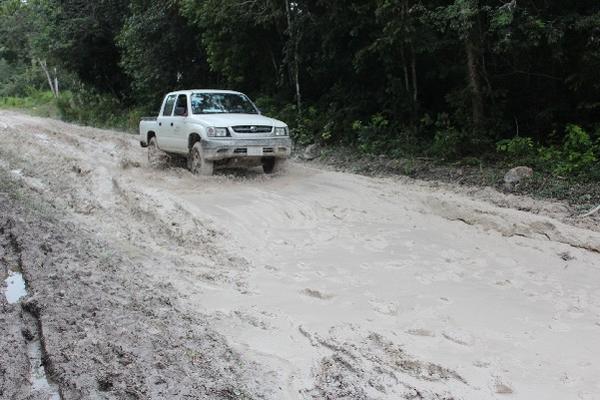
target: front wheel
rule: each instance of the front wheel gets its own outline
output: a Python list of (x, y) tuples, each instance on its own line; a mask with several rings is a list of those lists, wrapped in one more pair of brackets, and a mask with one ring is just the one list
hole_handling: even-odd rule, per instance
[(264, 160), (262, 165), (264, 173), (268, 174), (277, 173), (283, 171), (285, 167), (286, 163), (286, 159), (276, 158), (269, 158)]
[(214, 162), (204, 159), (200, 142), (196, 142), (192, 147), (189, 152), (188, 157), (188, 169), (194, 174), (208, 176), (212, 175), (214, 171)]

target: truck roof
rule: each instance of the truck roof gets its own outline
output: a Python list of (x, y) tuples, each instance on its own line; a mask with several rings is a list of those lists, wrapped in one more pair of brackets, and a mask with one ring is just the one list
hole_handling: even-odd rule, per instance
[(181, 90), (168, 93), (167, 95), (180, 94), (188, 94), (188, 95), (192, 93), (225, 93), (238, 94), (242, 94), (241, 92), (229, 90), (213, 89), (191, 89), (187, 90)]

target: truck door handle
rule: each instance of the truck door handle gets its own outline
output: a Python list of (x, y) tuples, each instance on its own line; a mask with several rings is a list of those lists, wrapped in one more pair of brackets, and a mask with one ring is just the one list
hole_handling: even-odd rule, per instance
[(173, 126), (174, 124), (173, 125), (172, 121), (170, 125)]
[(162, 122), (159, 122), (159, 126), (162, 126)]

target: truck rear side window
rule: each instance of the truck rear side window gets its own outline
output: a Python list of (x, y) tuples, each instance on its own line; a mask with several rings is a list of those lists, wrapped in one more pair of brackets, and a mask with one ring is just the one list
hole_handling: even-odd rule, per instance
[(176, 97), (176, 95), (171, 95), (167, 97), (162, 115), (165, 116), (171, 116), (174, 108)]
[(175, 110), (175, 116), (187, 116), (187, 96), (185, 95), (179, 95), (177, 99)]

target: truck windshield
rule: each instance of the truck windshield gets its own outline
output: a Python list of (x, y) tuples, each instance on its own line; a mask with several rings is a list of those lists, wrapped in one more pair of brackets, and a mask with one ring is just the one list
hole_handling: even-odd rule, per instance
[(258, 114), (258, 111), (254, 105), (245, 95), (232, 93), (193, 93), (191, 96), (191, 106), (193, 114), (212, 114), (229, 113), (252, 114)]

